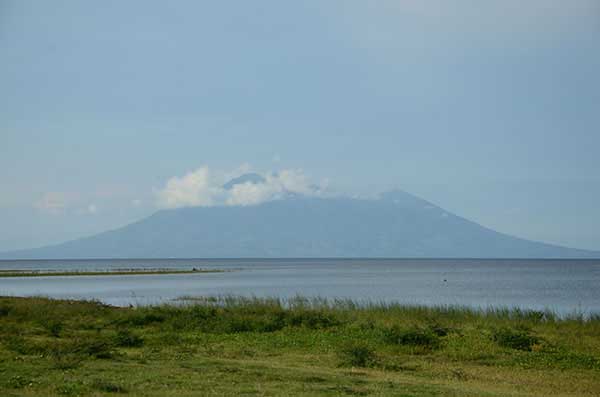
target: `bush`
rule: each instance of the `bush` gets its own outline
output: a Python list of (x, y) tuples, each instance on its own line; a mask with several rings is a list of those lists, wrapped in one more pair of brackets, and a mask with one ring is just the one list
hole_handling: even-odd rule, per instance
[(302, 308), (283, 309), (282, 307), (270, 304), (250, 303), (246, 307), (235, 303), (228, 307), (220, 307), (200, 305), (180, 309), (169, 318), (168, 325), (172, 330), (191, 329), (209, 333), (223, 333), (228, 334), (235, 333), (256, 332), (265, 333), (278, 331), (286, 327), (302, 327), (312, 329), (321, 329), (331, 327), (341, 323), (333, 313), (329, 313), (323, 310), (308, 309)]
[(501, 346), (507, 348), (526, 351), (531, 351), (533, 346), (541, 341), (540, 338), (530, 334), (527, 330), (521, 329), (501, 328), (493, 332), (493, 340)]
[(406, 329), (401, 328), (397, 326), (393, 326), (384, 330), (384, 338), (388, 344), (392, 344), (423, 347), (433, 349), (439, 347), (440, 343), (440, 337), (430, 328), (419, 328), (417, 327)]
[(81, 356), (74, 354), (56, 354), (52, 356), (52, 368), (60, 370), (66, 370), (73, 369), (79, 367), (83, 360)]
[(64, 327), (63, 323), (59, 321), (49, 321), (45, 323), (44, 322), (44, 327), (51, 336), (55, 337), (59, 337)]
[(342, 366), (359, 367), (374, 367), (377, 363), (377, 357), (373, 349), (366, 344), (358, 343), (351, 343), (342, 348), (339, 352)]
[(156, 313), (147, 309), (145, 309), (135, 313), (124, 318), (119, 322), (123, 324), (128, 324), (140, 327), (149, 325), (153, 323), (160, 323), (165, 321), (166, 317), (161, 313)]
[(44, 355), (48, 353), (52, 350), (53, 345), (44, 341), (38, 341), (26, 338), (21, 335), (17, 334), (10, 335), (4, 336), (1, 339), (2, 344), (9, 350), (22, 355)]
[(33, 353), (31, 347), (23, 337), (19, 335), (7, 335), (2, 338), (2, 342), (6, 347), (8, 349), (16, 353), (23, 354), (29, 354)]
[(56, 391), (59, 395), (70, 396), (80, 396), (85, 395), (85, 388), (81, 382), (72, 382), (66, 381), (56, 387)]
[(124, 387), (107, 381), (101, 380), (96, 380), (92, 383), (92, 387), (97, 390), (104, 392), (113, 393), (125, 393), (128, 391)]
[(19, 375), (15, 375), (8, 379), (7, 385), (11, 388), (18, 389), (26, 387), (27, 385), (31, 383), (30, 380)]
[(174, 331), (179, 331), (183, 329), (192, 330), (198, 329), (202, 331), (209, 331), (215, 327), (215, 321), (222, 320), (222, 317), (217, 315), (217, 308), (200, 305), (193, 305), (195, 306), (181, 308), (171, 309), (171, 313), (168, 319), (167, 325)]
[(289, 312), (287, 322), (291, 326), (302, 326), (311, 329), (321, 329), (330, 327), (341, 324), (340, 322), (333, 314), (318, 310), (300, 310), (296, 309)]
[(126, 329), (122, 329), (117, 332), (115, 339), (115, 345), (122, 347), (141, 347), (144, 342), (143, 338), (137, 335)]
[(285, 325), (285, 323), (277, 318), (266, 316), (260, 317), (236, 315), (229, 318), (221, 324), (220, 330), (225, 333), (261, 332), (273, 332), (282, 329)]
[(446, 336), (451, 332), (456, 332), (456, 330), (452, 328), (441, 325), (437, 323), (435, 323), (428, 326), (428, 329), (436, 335), (440, 337), (442, 337)]
[(6, 305), (0, 305), (0, 317), (3, 317), (8, 316), (8, 315), (10, 311), (10, 307)]
[(81, 338), (73, 341), (71, 345), (67, 347), (67, 351), (71, 353), (90, 356), (95, 358), (106, 359), (113, 357), (113, 346), (106, 340), (98, 338), (99, 339), (89, 338)]

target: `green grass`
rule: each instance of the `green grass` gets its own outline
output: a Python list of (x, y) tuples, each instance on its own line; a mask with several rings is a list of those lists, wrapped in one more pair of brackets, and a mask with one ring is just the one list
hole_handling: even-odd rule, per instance
[(228, 297), (187, 299), (173, 306), (118, 308), (95, 302), (6, 297), (0, 299), (0, 396), (93, 396), (128, 395), (151, 396), (290, 396), (582, 396), (600, 396), (600, 317), (574, 316), (559, 318), (551, 313), (501, 309), (483, 311), (457, 307), (434, 308), (388, 304), (358, 304), (354, 302), (298, 298), (287, 301)]
[(25, 277), (38, 277), (67, 276), (105, 276), (128, 275), (149, 275), (172, 274), (210, 273), (216, 273), (225, 272), (231, 270), (213, 269), (192, 269), (188, 270), (174, 269), (144, 269), (140, 270), (132, 269), (130, 270), (117, 270), (95, 271), (40, 271), (18, 270), (4, 270), (0, 271), (0, 278)]

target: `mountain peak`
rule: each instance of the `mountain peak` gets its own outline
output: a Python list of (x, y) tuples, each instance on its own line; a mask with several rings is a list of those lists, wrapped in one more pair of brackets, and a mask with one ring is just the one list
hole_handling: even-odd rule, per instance
[(426, 209), (438, 208), (437, 206), (423, 199), (404, 191), (398, 189), (382, 193), (379, 195), (379, 199), (382, 201), (394, 203), (396, 205), (403, 208)]
[(266, 179), (259, 174), (255, 173), (247, 173), (232, 179), (223, 185), (223, 188), (227, 190), (231, 190), (235, 185), (247, 183), (256, 184), (265, 183)]

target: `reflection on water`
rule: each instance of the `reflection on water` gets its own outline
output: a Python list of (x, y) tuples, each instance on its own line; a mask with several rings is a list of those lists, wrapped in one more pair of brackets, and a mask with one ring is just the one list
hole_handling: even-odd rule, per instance
[(96, 299), (115, 305), (164, 303), (185, 295), (244, 295), (290, 297), (297, 295), (331, 297), (376, 301), (394, 301), (412, 304), (439, 305), (464, 305), (480, 307), (497, 306), (515, 306), (532, 309), (550, 309), (560, 313), (583, 312), (600, 312), (600, 260), (466, 260), (462, 259), (426, 260), (402, 259), (231, 259), (137, 260), (0, 261), (0, 270), (14, 269), (41, 270), (92, 270), (156, 268), (183, 269), (199, 268), (232, 269), (236, 271), (217, 273), (146, 275), (0, 278), (0, 295), (28, 296), (39, 295), (61, 298), (79, 298)]

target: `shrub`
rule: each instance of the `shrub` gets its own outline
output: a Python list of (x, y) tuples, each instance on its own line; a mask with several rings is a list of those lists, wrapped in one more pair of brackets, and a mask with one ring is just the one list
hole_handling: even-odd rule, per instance
[(456, 330), (452, 328), (444, 326), (440, 324), (436, 323), (435, 323), (428, 326), (428, 329), (436, 335), (440, 337), (442, 337), (446, 336), (451, 332), (455, 332)]
[(362, 343), (351, 343), (342, 348), (338, 353), (340, 357), (342, 366), (359, 367), (374, 367), (377, 363), (377, 357), (373, 349), (367, 345)]
[(44, 322), (44, 327), (51, 336), (55, 337), (59, 337), (64, 327), (63, 323), (59, 321), (49, 321), (45, 323)]
[(106, 340), (98, 338), (99, 339), (89, 338), (79, 338), (81, 339), (76, 339), (72, 342), (71, 346), (67, 347), (68, 352), (76, 354), (86, 355), (91, 357), (103, 359), (113, 358), (113, 352), (112, 345)]
[(214, 328), (214, 331), (226, 333), (260, 332), (273, 332), (281, 329), (285, 327), (285, 322), (283, 316), (270, 314), (256, 315), (249, 314), (243, 315), (240, 313), (229, 313)]
[(52, 356), (52, 366), (54, 369), (63, 370), (73, 369), (79, 367), (82, 361), (83, 361), (81, 356), (74, 354), (56, 354)]
[(161, 313), (157, 313), (150, 311), (144, 310), (131, 315), (119, 321), (123, 324), (128, 324), (140, 327), (152, 324), (153, 323), (160, 323), (165, 321), (166, 317)]
[(311, 329), (321, 329), (331, 327), (340, 324), (340, 321), (331, 313), (319, 310), (301, 310), (297, 309), (289, 312), (287, 319), (287, 323), (291, 326), (302, 326)]
[(115, 339), (115, 345), (122, 347), (141, 347), (144, 342), (143, 338), (137, 335), (126, 329), (122, 329), (117, 332)]
[(533, 346), (541, 341), (540, 338), (530, 334), (526, 329), (520, 329), (502, 328), (494, 331), (493, 334), (493, 340), (501, 346), (507, 348), (526, 351), (531, 351)]
[(284, 309), (280, 306), (268, 304), (250, 303), (246, 307), (234, 302), (228, 307), (219, 307), (198, 305), (182, 309), (170, 318), (168, 325), (173, 329), (194, 329), (209, 333), (219, 333), (274, 332), (287, 327), (303, 327), (311, 329), (324, 329), (341, 323), (334, 314), (321, 310), (298, 308)]
[(280, 308), (258, 307), (253, 310), (226, 309), (220, 315), (211, 321), (207, 321), (202, 328), (209, 332), (239, 333), (242, 332), (274, 332), (282, 329), (287, 326), (292, 327), (304, 327), (310, 329), (321, 329), (330, 327), (340, 323), (333, 315), (322, 311), (298, 309), (284, 310)]
[(10, 307), (6, 305), (0, 305), (0, 317), (3, 317), (8, 316), (8, 315), (10, 311)]
[(92, 383), (92, 387), (97, 390), (104, 392), (113, 393), (125, 393), (128, 391), (124, 387), (107, 381), (101, 380), (96, 380)]
[(215, 307), (199, 305), (195, 305), (188, 309), (188, 313), (191, 319), (192, 319), (196, 322), (200, 323), (215, 319), (218, 315), (218, 311)]
[(202, 331), (209, 331), (215, 327), (215, 321), (222, 320), (223, 316), (218, 316), (217, 308), (200, 305), (195, 305), (190, 307), (171, 309), (172, 310), (167, 323), (168, 327), (174, 331), (178, 331), (184, 329), (198, 329)]
[(52, 344), (48, 343), (44, 341), (38, 341), (30, 339), (27, 339), (21, 335), (17, 334), (9, 335), (1, 337), (2, 344), (8, 349), (16, 353), (24, 355), (31, 355), (36, 354), (43, 355), (48, 353), (52, 348)]
[(31, 354), (31, 347), (28, 345), (26, 339), (19, 335), (7, 335), (2, 338), (2, 342), (6, 347), (8, 349), (16, 353), (23, 354)]
[(182, 333), (175, 331), (165, 331), (167, 332), (162, 332), (157, 335), (158, 337), (155, 343), (162, 345), (176, 345), (184, 343), (185, 339)]
[(387, 343), (401, 345), (415, 346), (433, 349), (439, 347), (440, 343), (440, 337), (430, 328), (420, 328), (416, 327), (412, 328), (404, 329), (397, 326), (393, 326), (384, 330), (384, 338)]
[(85, 388), (83, 386), (80, 382), (70, 382), (66, 381), (68, 382), (64, 382), (56, 387), (56, 391), (59, 395), (70, 396), (80, 396), (84, 395)]
[(19, 375), (15, 375), (8, 379), (7, 386), (12, 387), (10, 388), (18, 389), (26, 387), (27, 385), (31, 383), (30, 380), (27, 379)]

